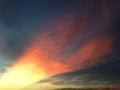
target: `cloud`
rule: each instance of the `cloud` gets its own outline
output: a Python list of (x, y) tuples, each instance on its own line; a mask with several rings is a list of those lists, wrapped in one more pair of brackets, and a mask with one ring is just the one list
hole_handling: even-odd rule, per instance
[[(42, 32), (37, 34), (36, 33), (36, 38), (29, 44), (21, 55), (17, 58), (15, 63), (11, 66), (9, 70), (5, 72), (5, 77), (4, 74), (2, 80), (6, 79), (6, 77), (11, 80), (9, 76), (13, 76), (17, 74), (21, 78), (17, 78), (17, 76), (16, 77), (16, 81), (21, 83), (22, 81), (20, 80), (24, 80), (25, 84), (24, 85), (30, 84), (39, 81), (39, 80), (47, 77), (50, 76), (67, 72), (75, 71), (76, 70), (80, 70), (98, 65), (98, 64), (106, 62), (106, 56), (110, 55), (111, 53), (115, 52), (114, 47), (114, 43), (118, 38), (116, 32), (114, 34), (110, 33), (115, 31), (109, 29), (110, 27), (109, 25), (105, 23), (112, 19), (111, 18), (105, 19), (102, 17), (107, 17), (108, 14), (107, 9), (105, 11), (101, 12), (98, 11), (102, 9), (95, 3), (94, 4), (93, 2), (94, 6), (88, 5), (86, 8), (82, 8), (81, 11), (77, 10), (78, 11), (72, 11), (64, 13), (62, 16), (59, 16), (53, 20), (52, 20), (44, 25), (44, 28), (42, 28)], [(106, 7), (103, 4), (102, 8), (108, 8)], [(18, 72), (20, 73), (16, 73), (16, 71)]]
[(110, 33), (106, 33), (102, 34), (98, 32), (100, 31), (95, 29), (97, 28), (91, 28), (96, 30), (86, 30), (89, 28), (85, 28), (89, 24), (85, 24), (84, 28), (82, 23), (82, 25), (80, 23), (84, 22), (88, 22), (86, 19), (82, 21), (77, 22), (78, 25), (76, 27), (76, 19), (77, 17), (73, 15), (64, 20), (64, 19), (59, 20), (59, 19), (54, 21), (51, 23), (45, 26), (45, 32), (41, 33), (28, 47), (22, 55), (18, 58), (18, 62), (16, 62), (16, 65), (22, 64), (33, 63), (39, 68), (42, 68), (43, 70), (48, 76), (51, 75), (67, 72), (71, 71), (76, 70), (87, 68), (95, 65), (104, 62), (104, 57), (114, 51), (112, 46), (114, 42), (115, 38), (115, 36), (112, 36), (108, 34)]
[(46, 83), (54, 85), (60, 85), (64, 86), (68, 85), (71, 86), (71, 85), (75, 86), (78, 85), (76, 86), (80, 85), (78, 86), (84, 85), (82, 86), (87, 85), (102, 85), (115, 84), (119, 84), (120, 82), (119, 78), (120, 72), (119, 73), (120, 66), (119, 68), (120, 63), (119, 60), (119, 56), (116, 57), (116, 54), (112, 55), (114, 54), (110, 55), (108, 55), (110, 56), (105, 59), (108, 60), (112, 59), (113, 60), (107, 63), (102, 64), (95, 66), (93, 66), (93, 67), (82, 70), (79, 70), (66, 73), (55, 75), (51, 77), (49, 77), (45, 79), (41, 80), (38, 82), (37, 83), (38, 85), (44, 83)]

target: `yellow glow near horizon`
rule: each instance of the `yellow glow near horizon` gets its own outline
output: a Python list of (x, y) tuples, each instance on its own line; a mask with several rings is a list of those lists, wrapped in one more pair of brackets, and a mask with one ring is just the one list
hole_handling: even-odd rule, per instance
[(27, 86), (40, 80), (40, 79), (44, 79), (46, 76), (46, 75), (43, 71), (36, 67), (36, 65), (32, 64), (26, 64), (24, 65), (16, 65), (12, 67), (7, 71), (6, 71), (2, 77), (1, 76), (0, 83), (0, 90), (12, 90), (10, 89), (14, 90), (18, 90)]

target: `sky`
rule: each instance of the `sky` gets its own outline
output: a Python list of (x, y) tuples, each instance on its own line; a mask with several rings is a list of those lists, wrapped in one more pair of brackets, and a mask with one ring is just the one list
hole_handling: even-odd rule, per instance
[[(114, 66), (119, 62), (120, 58), (120, 30), (119, 32), (120, 26), (120, 12), (119, 0), (61, 0), (0, 0), (0, 74), (1, 78), (0, 80), (0, 84), (5, 82), (5, 86), (11, 82), (13, 84), (17, 82), (19, 88), (20, 87), (27, 86), (48, 77), (52, 76), (80, 70), (85, 70), (94, 67), (95, 69), (97, 65), (102, 65), (107, 63), (110, 64), (109, 67)], [(120, 67), (117, 67), (117, 71), (116, 73), (120, 74)], [(114, 64), (109, 63), (115, 61), (113, 60), (119, 60), (116, 62)], [(24, 79), (25, 84), (23, 85), (21, 84)], [(13, 80), (13, 77), (16, 78), (16, 81)]]

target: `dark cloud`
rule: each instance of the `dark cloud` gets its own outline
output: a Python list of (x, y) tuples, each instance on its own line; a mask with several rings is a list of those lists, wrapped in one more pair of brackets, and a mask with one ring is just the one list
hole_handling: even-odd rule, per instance
[(58, 75), (53, 76), (40, 81), (39, 83), (38, 81), (38, 85), (42, 83), (50, 83), (54, 85), (74, 85), (72, 86), (77, 85), (102, 85), (102, 84), (104, 85), (115, 84), (119, 84), (120, 82), (119, 78), (120, 72), (119, 73), (120, 65), (119, 57), (118, 55), (116, 59), (116, 54), (114, 54), (111, 58), (111, 56), (108, 58), (106, 58), (110, 60), (111, 59), (113, 60), (108, 63), (103, 64), (92, 67), (92, 68), (81, 70), (68, 73), (66, 73)]

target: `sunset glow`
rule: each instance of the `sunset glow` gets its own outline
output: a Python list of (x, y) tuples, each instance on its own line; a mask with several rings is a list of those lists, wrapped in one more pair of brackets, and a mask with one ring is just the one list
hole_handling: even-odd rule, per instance
[(4, 74), (1, 78), (0, 81), (0, 89), (3, 90), (9, 89), (7, 90), (13, 89), (18, 90), (22, 88), (26, 87), (26, 86), (38, 81), (38, 80), (43, 79), (47, 76), (46, 75), (44, 71), (41, 70), (43, 69), (38, 69), (33, 63), (31, 64), (28, 63), (24, 65), (23, 64), (21, 65), (16, 65), (12, 67), (6, 72)]

